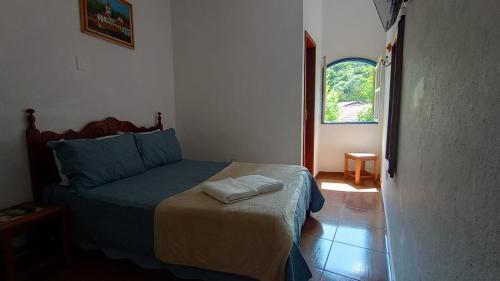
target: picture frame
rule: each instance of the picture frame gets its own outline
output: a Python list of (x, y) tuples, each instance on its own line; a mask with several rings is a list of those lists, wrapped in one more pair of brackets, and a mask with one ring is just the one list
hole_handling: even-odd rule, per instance
[(118, 44), (131, 49), (135, 49), (133, 15), (133, 9), (132, 4), (124, 0), (80, 0), (80, 8), (81, 30), (82, 32), (101, 39)]

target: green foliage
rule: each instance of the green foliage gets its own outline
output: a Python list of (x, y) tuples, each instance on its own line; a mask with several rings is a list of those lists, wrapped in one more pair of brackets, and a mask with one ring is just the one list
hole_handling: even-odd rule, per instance
[[(374, 95), (374, 79), (375, 71), (373, 66), (365, 62), (351, 61), (346, 61), (329, 66), (326, 70), (326, 80), (324, 118), (326, 122), (334, 122), (338, 119), (340, 112), (339, 102), (344, 102), (357, 101), (368, 104), (372, 104)], [(359, 114), (359, 121), (373, 121), (373, 107), (365, 110)]]
[(374, 119), (373, 106), (369, 106), (371, 107), (368, 107), (359, 112), (357, 118), (358, 116), (358, 120), (362, 122), (367, 122), (374, 121)]
[(87, 10), (89, 14), (93, 14), (100, 13), (105, 11), (105, 4), (96, 0), (87, 0)]
[(340, 94), (337, 92), (331, 91), (333, 92), (328, 92), (325, 96), (325, 107), (324, 118), (326, 122), (332, 122), (338, 119), (340, 114), (340, 108), (338, 103)]

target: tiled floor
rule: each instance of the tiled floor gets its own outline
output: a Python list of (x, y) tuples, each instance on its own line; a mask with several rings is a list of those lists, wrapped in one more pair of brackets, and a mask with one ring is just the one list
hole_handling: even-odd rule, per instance
[(388, 280), (387, 256), (384, 212), (380, 193), (371, 182), (367, 181), (360, 186), (356, 186), (353, 182), (345, 181), (340, 177), (332, 176), (320, 176), (317, 181), (326, 200), (323, 208), (320, 212), (312, 214), (303, 227), (300, 247), (313, 273), (312, 281), (351, 281), (355, 280), (366, 281), (384, 281)]

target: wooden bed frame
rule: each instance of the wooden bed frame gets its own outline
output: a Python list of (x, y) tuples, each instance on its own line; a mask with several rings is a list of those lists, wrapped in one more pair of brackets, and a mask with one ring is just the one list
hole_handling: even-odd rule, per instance
[(121, 121), (113, 117), (109, 117), (101, 121), (95, 121), (88, 124), (79, 131), (69, 130), (64, 133), (57, 133), (50, 131), (41, 131), (37, 129), (35, 122), (35, 109), (27, 109), (26, 114), (28, 126), (26, 132), (30, 172), (33, 197), (35, 202), (39, 202), (42, 190), (47, 183), (59, 181), (59, 177), (51, 150), (46, 146), (49, 141), (80, 139), (93, 139), (105, 136), (117, 134), (119, 132), (148, 132), (158, 130), (163, 130), (161, 112), (157, 113), (156, 120), (156, 125), (148, 128), (144, 127), (138, 127), (128, 121)]

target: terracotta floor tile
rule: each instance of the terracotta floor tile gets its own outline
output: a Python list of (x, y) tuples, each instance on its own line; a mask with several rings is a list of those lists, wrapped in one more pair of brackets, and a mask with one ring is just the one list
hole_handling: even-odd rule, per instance
[(327, 174), (320, 172), (316, 177), (317, 180), (325, 180), (332, 179), (343, 180), (343, 174), (335, 174), (327, 173)]
[(342, 213), (341, 223), (348, 224), (357, 224), (372, 227), (378, 228), (385, 229), (385, 220), (384, 213), (382, 212), (367, 210), (349, 208), (345, 207)]
[(310, 268), (312, 275), (312, 279), (311, 277), (310, 281), (321, 281), (322, 276), (323, 272), (323, 270), (314, 267), (310, 267)]
[(372, 180), (368, 179), (362, 180), (360, 184), (356, 185), (355, 182), (354, 178), (347, 178), (349, 179), (343, 181), (347, 183), (348, 184), (354, 186), (360, 189), (363, 189), (375, 187), (378, 185)]
[(383, 229), (374, 228), (361, 225), (347, 224), (340, 224), (337, 230), (334, 241), (378, 251), (382, 252), (386, 252), (385, 233)]
[(348, 192), (329, 190), (321, 190), (326, 202), (330, 205), (344, 206), (347, 196)]
[(307, 218), (302, 228), (302, 235), (307, 235), (324, 239), (333, 240), (337, 229), (338, 222), (335, 220), (330, 220), (319, 216), (315, 217), (311, 216), (311, 217)]
[(363, 278), (364, 281), (368, 278), (369, 270), (369, 254), (368, 250), (347, 245), (336, 242), (329, 257), (326, 265), (326, 269), (331, 272), (332, 272), (360, 280)]
[(322, 277), (321, 281), (355, 281), (357, 280), (353, 279), (343, 276), (326, 271), (324, 271)]
[(352, 208), (372, 210), (383, 212), (383, 207), (380, 192), (350, 192), (347, 196), (345, 204), (347, 207)]
[(388, 281), (387, 260), (387, 256), (386, 254), (336, 242), (334, 242), (326, 265), (325, 270), (351, 278), (363, 281)]
[(344, 192), (378, 192), (376, 185), (371, 182), (368, 182), (357, 185), (353, 181), (349, 180), (337, 179), (327, 179), (321, 178), (323, 179), (317, 180), (318, 185), (322, 191), (327, 190), (331, 191)]
[(309, 266), (318, 268), (319, 269), (324, 269), (325, 264), (333, 241), (307, 235), (302, 235), (300, 244), (300, 248), (303, 255), (305, 259)]
[(316, 218), (321, 217), (322, 217), (329, 220), (340, 220), (342, 216), (342, 212), (344, 207), (331, 204), (327, 201), (325, 201), (325, 203), (322, 209), (318, 212), (312, 214), (312, 216)]

